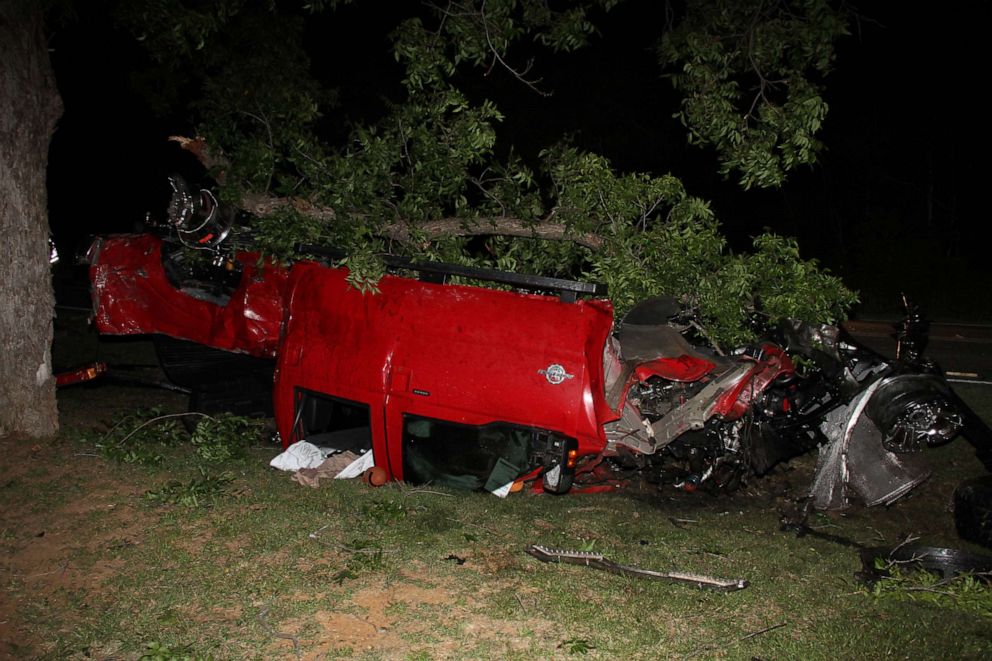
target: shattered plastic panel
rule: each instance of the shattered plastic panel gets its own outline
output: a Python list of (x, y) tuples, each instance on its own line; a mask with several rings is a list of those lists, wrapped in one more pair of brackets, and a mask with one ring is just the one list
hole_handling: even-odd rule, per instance
[(258, 255), (239, 252), (237, 259), (243, 271), (239, 284), (224, 305), (189, 295), (174, 286), (167, 277), (162, 262), (162, 241), (154, 235), (122, 235), (99, 239), (90, 250), (90, 272), (95, 323), (101, 333), (114, 335), (163, 334), (220, 349), (265, 357), (275, 357), (279, 345), (284, 309), (284, 293), (288, 275), (286, 269), (268, 264), (257, 266)]

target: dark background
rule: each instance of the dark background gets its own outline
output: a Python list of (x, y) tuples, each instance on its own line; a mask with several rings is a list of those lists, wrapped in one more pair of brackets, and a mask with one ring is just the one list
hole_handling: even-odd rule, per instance
[[(979, 199), (988, 186), (979, 159), (985, 151), (982, 55), (980, 4), (959, 3), (924, 12), (900, 3), (869, 3), (838, 47), (837, 65), (825, 82), (830, 111), (821, 138), (827, 147), (816, 166), (795, 171), (782, 189), (745, 191), (719, 176), (713, 152), (686, 146), (685, 131), (673, 117), (679, 103), (650, 52), (664, 25), (664, 3), (640, 0), (622, 4), (598, 23), (601, 33), (590, 48), (569, 55), (536, 54), (535, 74), (551, 97), (539, 96), (501, 69), (466, 71), (457, 82), (475, 98), (492, 98), (507, 118), (500, 128), (501, 145), (513, 144), (526, 159), (567, 135), (580, 147), (607, 155), (618, 169), (681, 176), (691, 194), (710, 199), (734, 250), (744, 250), (763, 229), (798, 237), (804, 257), (815, 257), (862, 293), (861, 315), (896, 314), (898, 292), (907, 291), (935, 317), (992, 321), (988, 243), (992, 233)], [(158, 112), (135, 89), (135, 76), (149, 64), (143, 48), (96, 10), (54, 30), (51, 40), (52, 58), (65, 110), (52, 143), (49, 173), (50, 211), (53, 234), (63, 256), (79, 250), (88, 234), (131, 230), (146, 212), (164, 204), (167, 173), (196, 169), (192, 159), (164, 139), (171, 134), (193, 134), (181, 104), (171, 114)], [(379, 3), (360, 2), (311, 21), (306, 38), (316, 77), (339, 90), (340, 104), (325, 111), (322, 127), (332, 139), (343, 135), (348, 121), (373, 120), (384, 112), (385, 99), (401, 100), (400, 69), (391, 56), (388, 33), (399, 20)]]

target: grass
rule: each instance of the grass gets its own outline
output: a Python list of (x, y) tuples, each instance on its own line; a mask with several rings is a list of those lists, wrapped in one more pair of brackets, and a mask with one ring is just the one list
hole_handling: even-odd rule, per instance
[[(210, 464), (189, 444), (168, 444), (156, 465), (120, 463), (96, 451), (94, 438), (67, 430), (44, 461), (16, 474), (6, 465), (0, 483), (5, 508), (0, 527), (0, 549), (9, 560), (1, 597), (13, 606), (0, 615), (0, 655), (64, 659), (100, 658), (289, 659), (580, 659), (735, 658), (814, 659), (908, 657), (988, 658), (992, 651), (992, 617), (948, 599), (908, 600), (875, 595), (854, 580), (859, 563), (856, 551), (828, 541), (779, 532), (779, 516), (808, 481), (813, 458), (796, 462), (775, 479), (794, 485), (786, 496), (775, 496), (768, 481), (756, 481), (734, 496), (658, 492), (556, 497), (515, 495), (503, 501), (489, 495), (389, 485), (375, 490), (357, 481), (324, 482), (318, 490), (303, 487), (266, 466), (277, 450), (258, 440), (228, 461)], [(840, 516), (815, 515), (810, 524), (818, 529), (872, 545), (897, 544), (906, 532), (922, 535), (921, 543), (981, 550), (958, 541), (947, 505), (957, 481), (983, 471), (964, 441), (932, 451), (936, 475), (909, 498), (886, 510), (853, 509)], [(653, 569), (673, 569), (749, 580), (749, 588), (730, 594), (703, 592), (679, 585), (625, 578), (577, 566), (542, 564), (522, 551), (530, 543), (602, 552), (615, 561)], [(992, 416), (992, 392), (975, 387), (961, 392), (987, 420)], [(67, 399), (93, 396), (80, 389), (64, 393)], [(166, 399), (166, 410), (182, 402)]]

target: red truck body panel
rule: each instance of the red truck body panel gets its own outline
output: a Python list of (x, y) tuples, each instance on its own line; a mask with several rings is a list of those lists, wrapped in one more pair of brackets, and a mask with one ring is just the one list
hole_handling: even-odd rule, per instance
[(263, 357), (274, 357), (279, 349), (288, 270), (272, 264), (258, 265), (258, 254), (238, 253), (237, 258), (243, 271), (240, 283), (225, 306), (197, 298), (181, 291), (169, 281), (162, 263), (162, 241), (156, 236), (143, 234), (113, 236), (97, 240), (91, 249), (90, 266), (95, 323), (101, 334), (126, 335), (159, 333), (221, 349)]
[(434, 284), (388, 275), (379, 282), (379, 294), (362, 293), (346, 283), (347, 271), (302, 262), (293, 267), (289, 283), (288, 316), (277, 368), (275, 395), (276, 422), (285, 442), (293, 442), (297, 387), (342, 398), (369, 406), (376, 464), (386, 467), (392, 477), (403, 480), (401, 451), (402, 415), (407, 413), (469, 425), (502, 422), (556, 432), (578, 440), (580, 455), (597, 454), (607, 445), (602, 424), (618, 416), (604, 403), (602, 350), (612, 326), (612, 306), (604, 299), (564, 303), (554, 297), (515, 293), (467, 286)]

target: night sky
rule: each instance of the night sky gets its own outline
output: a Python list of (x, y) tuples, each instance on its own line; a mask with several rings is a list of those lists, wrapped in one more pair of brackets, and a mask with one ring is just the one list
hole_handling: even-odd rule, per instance
[[(979, 159), (986, 141), (981, 120), (983, 83), (979, 3), (953, 3), (924, 13), (903, 3), (865, 3), (850, 35), (839, 44), (836, 69), (827, 79), (828, 120), (821, 137), (827, 148), (817, 166), (796, 172), (781, 190), (744, 192), (718, 175), (713, 153), (686, 146), (684, 129), (672, 117), (678, 102), (649, 51), (664, 22), (662, 2), (639, 0), (620, 5), (599, 24), (602, 34), (589, 49), (556, 58), (539, 52), (536, 73), (553, 96), (540, 97), (498, 69), (485, 78), (475, 70), (457, 81), (473, 96), (492, 98), (508, 118), (500, 129), (502, 144), (514, 144), (526, 158), (567, 135), (580, 147), (604, 154), (620, 169), (677, 174), (693, 194), (711, 200), (734, 249), (743, 249), (763, 228), (798, 237), (804, 256), (817, 258), (861, 292), (868, 312), (893, 312), (898, 291), (906, 289), (938, 316), (992, 320), (992, 278), (986, 254), (992, 232), (979, 196), (988, 186)], [(51, 147), (49, 180), (51, 225), (62, 253), (75, 251), (88, 233), (130, 230), (146, 211), (163, 204), (167, 173), (195, 169), (192, 159), (164, 140), (167, 135), (192, 131), (182, 114), (157, 115), (133, 89), (132, 76), (147, 62), (142, 48), (101, 16), (83, 14), (74, 22), (52, 30), (52, 59), (65, 109)], [(324, 122), (331, 133), (349, 120), (371, 119), (383, 112), (385, 98), (400, 100), (399, 67), (393, 62), (386, 34), (395, 24), (378, 3), (360, 2), (315, 21), (306, 35), (317, 78), (339, 89), (341, 106), (327, 111)]]

